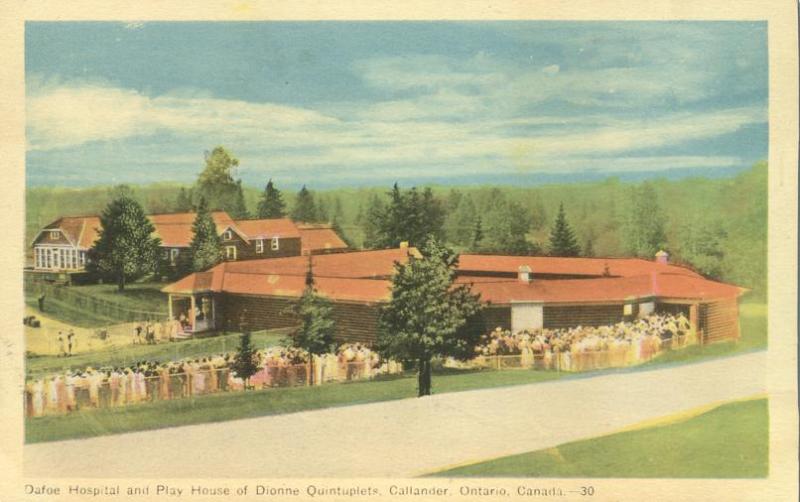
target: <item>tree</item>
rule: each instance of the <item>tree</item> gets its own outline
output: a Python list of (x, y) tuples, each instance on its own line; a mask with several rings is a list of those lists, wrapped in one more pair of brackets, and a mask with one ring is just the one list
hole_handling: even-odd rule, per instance
[(381, 310), (376, 347), (381, 357), (407, 361), (412, 360), (418, 364), (418, 396), (431, 395), (431, 360), (435, 357), (451, 357), (466, 360), (474, 356), (474, 350), (482, 335), (482, 325), (477, 321), (483, 308), (479, 296), (472, 293), (469, 285), (454, 285), (458, 256), (432, 238), (422, 248), (423, 259), (411, 257), (406, 264), (396, 263), (390, 302)]
[(191, 265), (192, 271), (197, 272), (206, 270), (214, 266), (222, 260), (222, 243), (217, 231), (216, 225), (207, 207), (205, 200), (201, 198), (198, 206), (198, 210), (192, 227), (193, 237), (190, 245)]
[(292, 312), (300, 321), (300, 327), (290, 335), (291, 345), (304, 350), (311, 354), (321, 355), (332, 352), (336, 344), (334, 337), (335, 331), (335, 322), (332, 317), (332, 307), (329, 300), (319, 295), (315, 288), (311, 260), (309, 255), (309, 266), (306, 278), (306, 286), (302, 295), (292, 307)]
[(474, 226), (472, 232), (472, 240), (470, 245), (470, 249), (476, 251), (481, 248), (481, 243), (483, 239), (482, 220), (479, 214), (475, 219)]
[(256, 350), (251, 343), (251, 334), (245, 331), (240, 338), (240, 344), (231, 366), (232, 371), (240, 378), (244, 380), (245, 385), (245, 389), (249, 389), (249, 380), (259, 369), (258, 356)]
[(396, 182), (389, 193), (389, 205), (374, 215), (375, 221), (375, 235), (371, 245), (380, 248), (391, 248), (396, 247), (402, 242), (407, 242), (415, 246), (422, 246), (430, 236), (440, 240), (443, 236), (443, 229), (445, 218), (444, 206), (433, 194), (430, 188), (424, 189), (421, 196), (415, 186), (405, 192), (401, 190)]
[(586, 240), (583, 253), (583, 256), (590, 257), (594, 257), (595, 255), (594, 248), (593, 239), (590, 235)]
[(623, 236), (627, 253), (634, 255), (651, 259), (658, 251), (666, 246), (666, 237), (664, 229), (664, 221), (654, 186), (646, 181), (639, 186), (631, 189), (629, 200), (623, 227)]
[(486, 252), (519, 255), (530, 255), (537, 254), (541, 251), (537, 245), (527, 240), (527, 233), (530, 227), (530, 217), (525, 208), (516, 202), (505, 200), (501, 193), (495, 195), (492, 201), (491, 209), (486, 213), (486, 229), (481, 250)]
[(554, 256), (574, 257), (580, 255), (580, 247), (577, 242), (575, 235), (566, 218), (562, 202), (559, 207), (559, 211), (553, 227), (551, 229), (549, 245), (549, 255)]
[(362, 214), (359, 222), (364, 232), (364, 237), (362, 246), (366, 248), (375, 248), (379, 247), (381, 236), (381, 231), (380, 227), (386, 210), (385, 204), (377, 194), (373, 194), (370, 198), (365, 212)]
[(191, 198), (191, 191), (181, 187), (177, 196), (175, 204), (175, 210), (179, 212), (187, 212), (191, 211), (193, 206)]
[(292, 210), (291, 217), (292, 220), (302, 222), (314, 222), (318, 220), (318, 215), (313, 193), (307, 189), (304, 184), (296, 196), (294, 206)]
[(283, 218), (285, 215), (285, 204), (283, 200), (281, 192), (274, 186), (272, 179), (269, 179), (258, 205), (257, 214), (258, 218), (268, 219), (279, 218)]
[(243, 219), (248, 217), (241, 181), (233, 178), (233, 171), (239, 164), (239, 160), (235, 157), (222, 146), (218, 146), (205, 156), (205, 168), (200, 174), (193, 194), (196, 200), (205, 199), (209, 208), (213, 210), (220, 209), (225, 211), (235, 219)]
[(119, 291), (124, 290), (126, 281), (133, 280), (156, 270), (158, 262), (160, 239), (154, 236), (155, 228), (146, 215), (140, 204), (133, 199), (129, 190), (121, 188), (100, 215), (100, 223), (99, 236), (90, 250), (87, 268), (90, 272), (111, 278), (116, 281)]

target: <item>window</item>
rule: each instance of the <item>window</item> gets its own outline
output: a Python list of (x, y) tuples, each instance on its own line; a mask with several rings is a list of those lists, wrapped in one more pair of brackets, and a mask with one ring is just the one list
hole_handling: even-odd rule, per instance
[(273, 237), (271, 241), (271, 249), (274, 251), (279, 250), (279, 238), (277, 237)]
[(176, 263), (177, 258), (179, 254), (179, 249), (175, 248), (171, 248), (173, 249), (170, 249), (170, 261), (171, 265), (175, 265)]
[(236, 252), (236, 246), (226, 246), (225, 249), (225, 256), (227, 260), (236, 260), (237, 253)]
[(51, 230), (49, 233), (49, 237), (51, 240), (55, 240), (59, 239), (60, 232), (57, 230)]
[(223, 234), (223, 240), (229, 241), (233, 239), (233, 234), (231, 230), (226, 230)]
[(264, 249), (264, 243), (263, 239), (259, 239), (257, 240), (256, 241), (255, 247), (256, 249), (256, 253), (263, 253)]
[(81, 266), (85, 266), (86, 262), (86, 253), (85, 251), (81, 251), (80, 254), (80, 262)]

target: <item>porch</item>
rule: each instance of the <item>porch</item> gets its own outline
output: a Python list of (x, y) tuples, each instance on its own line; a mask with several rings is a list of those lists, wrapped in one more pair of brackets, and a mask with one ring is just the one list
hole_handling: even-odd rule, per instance
[(218, 328), (217, 317), (217, 304), (214, 295), (210, 293), (168, 293), (168, 306), (169, 318), (178, 321), (178, 336), (192, 336), (196, 334), (214, 330)]

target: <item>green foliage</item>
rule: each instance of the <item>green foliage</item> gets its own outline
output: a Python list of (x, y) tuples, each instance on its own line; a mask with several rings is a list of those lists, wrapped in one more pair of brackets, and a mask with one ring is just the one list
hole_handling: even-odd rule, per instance
[(246, 387), (249, 382), (250, 377), (254, 375), (259, 370), (258, 363), (258, 357), (257, 352), (251, 343), (251, 334), (245, 331), (240, 337), (240, 344), (231, 366), (232, 370), (237, 376), (245, 381)]
[(489, 209), (485, 212), (486, 230), (482, 246), (477, 251), (499, 254), (526, 255), (532, 255), (541, 253), (539, 247), (527, 239), (527, 234), (531, 224), (529, 212), (518, 202), (507, 199), (499, 190), (492, 194)]
[(126, 190), (120, 190), (100, 216), (99, 238), (89, 252), (89, 259), (87, 263), (87, 270), (102, 277), (112, 279), (117, 283), (119, 290), (124, 290), (125, 282), (155, 271), (159, 254), (160, 239), (152, 235), (155, 230), (139, 203), (134, 200)]
[(319, 220), (319, 217), (317, 208), (313, 193), (307, 189), (304, 184), (296, 196), (294, 205), (291, 214), (291, 219), (298, 222), (315, 222)]
[(288, 341), (292, 346), (303, 349), (309, 353), (319, 355), (333, 352), (336, 345), (334, 337), (335, 331), (335, 323), (332, 317), (332, 306), (329, 300), (319, 295), (311, 282), (293, 307), (293, 314), (299, 319), (301, 324), (296, 331), (292, 333)]
[(192, 271), (197, 272), (206, 270), (214, 266), (222, 260), (222, 251), (221, 240), (217, 232), (216, 226), (206, 204), (204, 199), (201, 198), (195, 219), (192, 226), (193, 237), (190, 245), (191, 263), (191, 267)]
[(458, 256), (431, 238), (422, 249), (423, 259), (410, 258), (406, 264), (397, 264), (393, 280), (391, 301), (381, 310), (376, 348), (383, 358), (417, 361), (419, 374), (419, 396), (431, 393), (430, 374), (430, 360), (435, 357), (453, 357), (466, 360), (474, 355), (474, 348), (480, 341), (482, 330), (476, 320), (483, 308), (477, 295), (472, 294), (469, 285), (454, 286), (455, 274)]
[(549, 253), (551, 256), (574, 257), (580, 255), (580, 248), (573, 231), (566, 218), (563, 203), (559, 205), (559, 211), (553, 227), (551, 229), (549, 244)]
[(206, 154), (204, 170), (200, 174), (195, 188), (193, 192), (196, 201), (204, 199), (211, 210), (224, 210), (235, 219), (244, 219), (248, 217), (241, 180), (234, 181), (232, 174), (233, 169), (239, 165), (239, 161), (222, 146), (218, 146)]
[(185, 187), (181, 187), (178, 193), (173, 209), (178, 212), (188, 212), (192, 210), (193, 206), (192, 200), (191, 189), (187, 190)]
[(442, 204), (434, 195), (430, 188), (425, 188), (421, 195), (415, 186), (404, 193), (395, 182), (389, 194), (389, 202), (387, 206), (375, 205), (371, 206), (376, 212), (369, 214), (370, 224), (374, 226), (374, 234), (368, 245), (375, 248), (390, 248), (397, 247), (402, 242), (407, 242), (413, 246), (422, 246), (429, 238), (442, 239), (444, 232), (445, 209)]
[(626, 250), (628, 254), (645, 258), (653, 258), (656, 253), (666, 245), (666, 238), (664, 228), (664, 216), (661, 211), (656, 191), (652, 183), (646, 182), (638, 186), (631, 188), (629, 195), (629, 202), (624, 219), (623, 234)]
[(274, 186), (272, 179), (269, 179), (258, 205), (257, 214), (258, 218), (263, 219), (283, 218), (286, 214), (285, 209), (285, 204), (283, 200), (281, 192)]

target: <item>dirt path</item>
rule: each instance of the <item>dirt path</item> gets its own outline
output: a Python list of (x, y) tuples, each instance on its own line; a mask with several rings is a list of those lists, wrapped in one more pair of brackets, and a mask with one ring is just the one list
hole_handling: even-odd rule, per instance
[(569, 441), (610, 433), (639, 422), (684, 411), (703, 405), (765, 393), (766, 352), (759, 352), (703, 363), (588, 378), (577, 378), (545, 383), (438, 395), (421, 399), (410, 399), (219, 423), (142, 432), (80, 440), (29, 445), (25, 447), (25, 474), (29, 476), (70, 477), (325, 477), (412, 477), (451, 465), (551, 447)]

